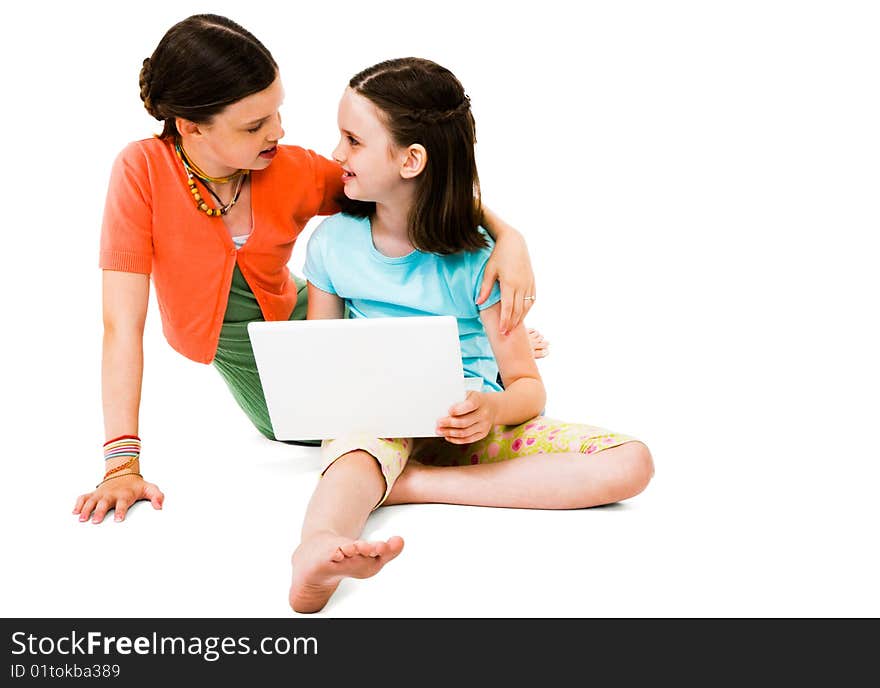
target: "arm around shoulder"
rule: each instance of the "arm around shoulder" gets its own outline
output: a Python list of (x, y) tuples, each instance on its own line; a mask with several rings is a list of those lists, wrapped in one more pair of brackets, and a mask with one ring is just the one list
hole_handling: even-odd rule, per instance
[(533, 303), (535, 292), (535, 282), (529, 254), (524, 238), (519, 232), (508, 225), (483, 205), (482, 212), (482, 222), (485, 229), (495, 240), (495, 247), (487, 263), (477, 301), (479, 305), (487, 299), (496, 280), (500, 283), (502, 298), (501, 313), (498, 326), (505, 332), (510, 332), (521, 323)]

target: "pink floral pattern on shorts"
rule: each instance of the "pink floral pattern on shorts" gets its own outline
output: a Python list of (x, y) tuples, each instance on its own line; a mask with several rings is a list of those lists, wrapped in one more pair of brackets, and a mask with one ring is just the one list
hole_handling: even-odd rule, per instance
[(529, 455), (553, 453), (577, 453), (590, 454), (637, 439), (630, 436), (610, 431), (600, 427), (582, 424), (568, 423), (541, 416), (517, 426), (495, 426), (485, 438), (466, 446), (467, 454), (465, 458), (448, 449), (459, 445), (451, 445), (441, 438), (417, 439), (413, 459), (423, 463), (433, 465), (464, 465), (468, 463), (492, 463)]
[(326, 441), (322, 444), (322, 474), (336, 459), (349, 452), (359, 450), (366, 451), (377, 459), (386, 482), (386, 493), (377, 505), (383, 503), (409, 458), (427, 465), (448, 466), (500, 462), (523, 456), (554, 453), (580, 453), (588, 455), (637, 439), (596, 426), (563, 422), (540, 416), (517, 426), (496, 425), (485, 438), (474, 443), (463, 445), (449, 443), (443, 438), (379, 438), (357, 435)]

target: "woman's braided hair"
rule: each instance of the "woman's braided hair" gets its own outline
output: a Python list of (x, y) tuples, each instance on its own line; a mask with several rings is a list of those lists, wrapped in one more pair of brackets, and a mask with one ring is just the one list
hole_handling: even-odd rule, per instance
[(152, 66), (150, 58), (145, 58), (139, 76), (140, 96), (148, 113), (157, 120), (161, 121), (165, 119), (157, 111), (150, 97), (150, 88), (152, 77)]
[(278, 67), (268, 50), (249, 32), (228, 18), (211, 14), (192, 15), (171, 27), (162, 38), (151, 56), (143, 61), (139, 76), (140, 97), (147, 112), (156, 119), (165, 123), (162, 138), (178, 136), (174, 118), (180, 117), (199, 123), (208, 122), (228, 105), (270, 86), (277, 76)]

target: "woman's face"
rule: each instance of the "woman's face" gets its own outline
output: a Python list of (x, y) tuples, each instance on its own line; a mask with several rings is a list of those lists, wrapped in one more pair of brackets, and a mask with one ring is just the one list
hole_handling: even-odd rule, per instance
[(210, 123), (197, 125), (197, 133), (183, 134), (183, 143), (189, 154), (197, 152), (197, 162), (203, 167), (209, 165), (215, 169), (228, 168), (228, 173), (241, 169), (260, 170), (269, 166), (277, 151), (276, 146), (284, 134), (279, 110), (284, 98), (284, 92), (279, 75), (269, 87), (229, 105), (216, 115)]
[(379, 109), (368, 99), (347, 88), (343, 95), (338, 108), (338, 122), (341, 138), (333, 153), (333, 158), (342, 165), (346, 196), (355, 200), (384, 202), (394, 196), (402, 181), (400, 171), (407, 152), (395, 145), (382, 121)]

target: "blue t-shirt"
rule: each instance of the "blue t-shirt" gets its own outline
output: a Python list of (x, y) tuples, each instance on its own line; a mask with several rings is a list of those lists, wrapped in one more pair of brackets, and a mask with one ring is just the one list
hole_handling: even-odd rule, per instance
[(481, 228), (490, 245), (480, 250), (442, 256), (415, 250), (403, 257), (388, 257), (379, 252), (373, 244), (370, 219), (338, 214), (327, 218), (315, 229), (308, 243), (304, 269), (305, 278), (319, 289), (345, 299), (351, 318), (451, 315), (457, 318), (463, 367), (466, 377), (481, 377), (485, 391), (501, 391), (497, 381), (498, 368), (488, 339), (479, 316), (480, 311), (500, 301), (500, 289), (496, 281), (488, 299), (481, 306), (476, 305), (486, 263), (491, 253), (493, 244), (491, 237)]

